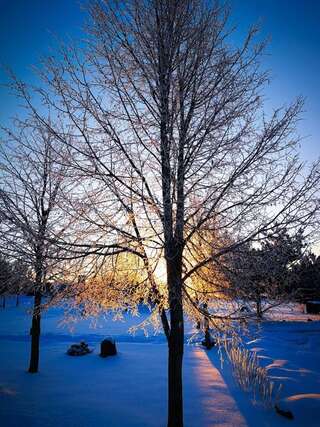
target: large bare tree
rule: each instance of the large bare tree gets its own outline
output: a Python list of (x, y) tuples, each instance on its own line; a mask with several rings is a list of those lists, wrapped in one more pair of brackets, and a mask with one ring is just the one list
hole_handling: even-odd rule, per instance
[[(184, 308), (199, 309), (192, 284), (201, 269), (218, 261), (222, 256), (245, 243), (259, 240), (261, 236), (283, 225), (289, 229), (310, 225), (317, 208), (316, 192), (319, 184), (319, 169), (317, 163), (307, 171), (297, 158), (296, 151), (298, 140), (294, 129), (304, 102), (300, 99), (265, 116), (263, 109), (263, 89), (270, 76), (260, 70), (260, 59), (265, 46), (255, 42), (256, 28), (250, 30), (240, 47), (233, 45), (228, 22), (228, 10), (217, 3), (203, 0), (106, 0), (90, 2), (86, 41), (61, 46), (59, 53), (44, 61), (39, 70), (43, 83), (36, 91), (44, 106), (56, 114), (65, 125), (63, 133), (46, 120), (43, 110), (35, 107), (30, 92), (17, 81), (12, 84), (27, 105), (57, 141), (63, 143), (73, 157), (72, 166), (79, 183), (76, 194), (69, 202), (68, 212), (78, 218), (77, 225), (64, 241), (56, 239), (60, 246), (68, 249), (70, 258), (85, 256), (102, 260), (126, 252), (138, 257), (148, 280), (143, 282), (145, 296), (157, 304), (168, 341), (168, 426), (183, 426), (182, 371), (184, 340)], [(208, 234), (222, 237), (209, 243), (209, 250), (195, 253), (195, 243)], [(157, 265), (162, 258), (166, 271), (165, 290), (156, 283)], [(220, 320), (217, 314), (211, 313), (212, 319)], [(169, 318), (165, 309), (168, 300)]]
[[(48, 291), (47, 285), (53, 278), (55, 271), (57, 255), (55, 247), (51, 244), (49, 239), (53, 232), (55, 237), (64, 230), (66, 224), (63, 218), (63, 212), (58, 208), (63, 192), (63, 183), (66, 167), (55, 161), (58, 149), (60, 160), (62, 153), (52, 135), (34, 117), (23, 120), (16, 119), (13, 124), (12, 129), (2, 128), (3, 136), (0, 154), (0, 204), (1, 226), (1, 250), (7, 257), (25, 265), (30, 270), (32, 286), (28, 285), (28, 292), (32, 291), (34, 299), (31, 330), (31, 351), (29, 369), (30, 374), (38, 372), (42, 296)], [(17, 292), (13, 282), (11, 292)]]

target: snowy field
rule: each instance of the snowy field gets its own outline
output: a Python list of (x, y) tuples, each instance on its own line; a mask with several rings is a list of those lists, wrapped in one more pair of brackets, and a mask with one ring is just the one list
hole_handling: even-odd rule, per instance
[[(13, 301), (0, 311), (0, 427), (57, 427), (95, 427), (99, 426), (118, 427), (160, 427), (166, 425), (166, 367), (167, 349), (163, 334), (144, 336), (141, 332), (134, 336), (127, 333), (128, 327), (143, 320), (147, 314), (143, 309), (139, 318), (126, 318), (122, 321), (113, 322), (111, 318), (99, 321), (95, 329), (88, 320), (77, 323), (73, 331), (59, 325), (64, 312), (58, 308), (51, 309), (43, 315), (40, 366), (40, 373), (33, 375), (26, 373), (28, 364), (30, 315), (26, 312), (32, 300), (25, 298), (20, 306), (16, 308)], [(278, 415), (271, 409), (264, 408), (261, 403), (253, 401), (253, 396), (239, 389), (232, 376), (227, 362), (222, 370), (216, 348), (208, 352), (196, 345), (186, 345), (184, 364), (184, 402), (186, 427), (230, 426), (234, 427), (283, 426), (320, 426), (320, 327), (319, 316), (304, 315), (298, 305), (275, 310), (268, 321), (262, 322), (257, 332), (258, 338), (253, 341), (248, 338), (248, 348), (258, 353), (261, 364), (267, 367), (269, 375), (275, 382), (283, 384), (280, 407), (292, 410), (294, 417), (292, 421)], [(107, 335), (111, 335), (116, 339), (119, 353), (117, 357), (102, 359), (98, 356), (100, 340)], [(69, 345), (84, 339), (95, 350), (92, 354), (78, 358), (65, 355)], [(187, 335), (191, 333), (189, 324)]]

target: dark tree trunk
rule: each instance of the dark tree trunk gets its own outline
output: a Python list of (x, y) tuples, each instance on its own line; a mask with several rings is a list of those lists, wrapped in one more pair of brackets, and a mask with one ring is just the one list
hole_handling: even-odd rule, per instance
[(31, 353), (30, 358), (29, 373), (37, 373), (39, 364), (39, 355), (40, 333), (40, 326), (41, 316), (40, 312), (41, 300), (41, 292), (37, 291), (34, 297), (34, 304), (32, 320), (32, 326), (30, 331), (31, 337)]
[(168, 373), (168, 427), (183, 427), (183, 400), (182, 377), (183, 349), (183, 318), (182, 307), (177, 307), (174, 311), (173, 316), (171, 316), (171, 334), (169, 342)]
[(16, 307), (20, 306), (19, 305), (19, 296), (17, 293), (16, 298)]
[(260, 319), (262, 319), (262, 312), (261, 299), (259, 296), (256, 301), (256, 307), (257, 317)]
[(2, 308), (5, 308), (6, 304), (6, 297), (4, 296), (2, 296)]
[(168, 343), (169, 344), (168, 365), (168, 427), (183, 427), (183, 399), (182, 376), (183, 355), (184, 343), (184, 325), (182, 299), (181, 276), (181, 263), (179, 259), (174, 258), (167, 263), (168, 283), (169, 287), (170, 323), (170, 335)]
[(205, 347), (209, 350), (213, 347), (213, 344), (210, 332), (209, 324), (209, 320), (208, 317), (205, 317), (204, 320), (204, 339), (203, 343)]

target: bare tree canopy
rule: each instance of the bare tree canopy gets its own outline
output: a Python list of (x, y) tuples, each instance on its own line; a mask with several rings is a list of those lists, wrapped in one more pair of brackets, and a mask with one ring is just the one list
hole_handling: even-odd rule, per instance
[[(30, 363), (29, 372), (37, 372), (39, 360), (39, 338), (40, 334), (41, 302), (42, 295), (46, 292), (48, 283), (54, 277), (57, 261), (57, 248), (52, 243), (52, 236), (62, 235), (67, 225), (65, 217), (62, 210), (58, 209), (64, 189), (63, 182), (65, 175), (65, 167), (56, 161), (58, 152), (61, 160), (63, 150), (52, 134), (35, 117), (24, 120), (14, 120), (15, 130), (2, 129), (6, 138), (2, 142), (0, 154), (0, 167), (1, 171), (0, 182), (1, 252), (25, 266), (30, 270), (32, 285), (28, 284), (28, 292), (34, 293), (34, 304), (31, 333), (32, 338)], [(12, 281), (11, 292), (16, 291), (17, 285)]]

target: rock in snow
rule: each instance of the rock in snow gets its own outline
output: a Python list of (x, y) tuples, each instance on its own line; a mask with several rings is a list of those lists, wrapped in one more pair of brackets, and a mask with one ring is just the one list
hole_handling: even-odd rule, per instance
[(82, 341), (80, 344), (75, 344), (71, 345), (67, 352), (68, 355), (73, 356), (80, 356), (88, 354), (92, 352), (93, 350), (89, 348), (88, 344)]
[(115, 341), (111, 338), (108, 337), (101, 342), (100, 349), (100, 356), (103, 357), (112, 356), (117, 354), (117, 351)]

